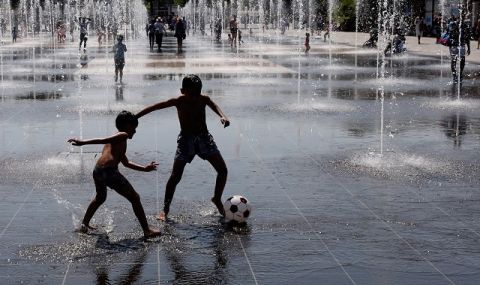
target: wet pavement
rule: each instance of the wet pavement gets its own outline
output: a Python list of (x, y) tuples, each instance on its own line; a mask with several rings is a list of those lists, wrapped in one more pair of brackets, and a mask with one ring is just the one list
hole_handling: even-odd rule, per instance
[[(452, 84), (448, 58), (425, 49), (386, 59), (383, 77), (377, 65), (376, 50), (355, 48), (351, 41), (353, 34), (343, 34), (349, 41), (337, 41), (331, 45), (314, 36), (311, 41), (312, 49), (307, 56), (302, 49), (303, 39), (291, 33), (287, 36), (245, 36), (242, 47), (233, 50), (226, 42), (216, 43), (207, 38), (188, 36), (182, 51), (178, 51), (173, 37), (165, 37), (162, 52), (150, 51), (146, 39), (127, 40), (124, 84), (114, 84), (112, 53), (92, 41), (85, 52), (78, 52), (77, 43), (56, 44), (46, 39), (1, 46), (0, 159), (0, 275), (3, 284), (405, 284), (477, 284), (480, 276), (479, 172), (480, 104), (477, 79), (479, 67), (476, 62), (468, 62), (465, 80), (461, 88)], [(100, 137), (115, 133), (114, 119), (120, 110), (138, 111), (147, 105), (178, 95), (183, 75), (197, 73), (203, 80), (204, 92), (220, 105), (233, 124), (224, 130), (214, 112), (208, 112), (207, 123), (227, 163), (229, 174), (224, 199), (235, 194), (245, 195), (252, 203), (253, 211), (246, 227), (231, 227), (222, 221), (210, 202), (215, 178), (213, 168), (197, 157), (186, 169), (172, 204), (171, 221), (159, 224), (153, 216), (161, 209), (165, 184), (171, 169), (179, 128), (175, 110), (167, 109), (143, 117), (127, 152), (129, 159), (144, 164), (154, 160), (160, 164), (157, 172), (146, 173), (120, 169), (140, 194), (150, 223), (165, 232), (161, 238), (145, 241), (128, 202), (113, 191), (109, 191), (107, 201), (96, 214), (93, 222), (99, 229), (87, 235), (74, 232), (94, 191), (91, 173), (102, 146), (72, 147), (65, 142), (70, 137)]]

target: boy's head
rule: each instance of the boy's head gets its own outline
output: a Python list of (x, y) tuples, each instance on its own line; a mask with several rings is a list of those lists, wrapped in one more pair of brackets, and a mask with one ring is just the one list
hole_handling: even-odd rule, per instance
[(182, 81), (182, 86), (181, 90), (182, 94), (189, 95), (193, 95), (197, 96), (201, 94), (202, 86), (202, 82), (200, 78), (196, 75), (192, 74), (185, 76)]
[(117, 115), (115, 123), (118, 130), (122, 132), (126, 132), (129, 136), (129, 138), (132, 138), (135, 133), (135, 130), (138, 125), (138, 120), (135, 115), (128, 111), (123, 110)]
[(309, 37), (311, 35), (308, 33), (306, 33), (306, 37)]
[(117, 37), (117, 41), (120, 42), (122, 42), (124, 38), (124, 36), (122, 35), (118, 35)]

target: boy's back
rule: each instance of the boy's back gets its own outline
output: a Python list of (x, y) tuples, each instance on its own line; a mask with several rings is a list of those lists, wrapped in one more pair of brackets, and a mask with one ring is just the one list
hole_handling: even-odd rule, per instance
[(117, 60), (124, 60), (125, 58), (125, 51), (127, 51), (126, 46), (123, 42), (117, 42), (114, 46), (114, 59)]
[(181, 130), (182, 132), (190, 134), (198, 134), (207, 133), (208, 129), (206, 123), (205, 106), (211, 102), (210, 97), (202, 95), (195, 96), (185, 95), (177, 97), (175, 106), (176, 106), (180, 124)]

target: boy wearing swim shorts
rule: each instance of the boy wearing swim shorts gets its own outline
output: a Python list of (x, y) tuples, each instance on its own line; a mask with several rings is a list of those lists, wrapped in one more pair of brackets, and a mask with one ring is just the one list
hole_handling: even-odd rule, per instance
[(219, 151), (212, 136), (209, 132), (206, 123), (206, 117), (205, 112), (206, 106), (210, 107), (220, 118), (221, 123), (226, 127), (230, 124), (229, 120), (221, 110), (218, 105), (213, 102), (210, 97), (201, 94), (202, 84), (201, 79), (196, 75), (188, 75), (183, 78), (181, 91), (182, 95), (150, 106), (139, 112), (135, 117), (139, 118), (153, 111), (176, 106), (181, 129), (177, 142), (177, 149), (175, 155), (172, 172), (166, 186), (163, 211), (159, 214), (157, 218), (164, 221), (167, 219), (174, 193), (177, 185), (180, 181), (186, 164), (191, 162), (196, 155), (207, 161), (213, 166), (217, 173), (214, 195), (211, 200), (217, 208), (220, 214), (225, 215), (221, 198), (227, 179), (227, 168), (222, 156)]
[(111, 188), (131, 202), (135, 214), (141, 225), (145, 238), (155, 237), (161, 234), (158, 230), (149, 227), (139, 195), (134, 189), (127, 179), (118, 171), (118, 164), (121, 163), (126, 167), (140, 171), (149, 172), (155, 170), (158, 164), (153, 162), (145, 166), (140, 165), (130, 161), (125, 155), (127, 147), (127, 140), (132, 138), (136, 131), (138, 124), (137, 118), (131, 113), (127, 111), (123, 111), (116, 117), (116, 126), (119, 132), (109, 137), (84, 140), (72, 138), (67, 141), (76, 146), (80, 146), (88, 144), (104, 144), (103, 150), (101, 155), (97, 162), (93, 172), (93, 177), (96, 189), (96, 195), (87, 208), (86, 212), (79, 230), (86, 233), (90, 229), (95, 229), (89, 225), (91, 219), (99, 207), (105, 202), (107, 195), (107, 186)]

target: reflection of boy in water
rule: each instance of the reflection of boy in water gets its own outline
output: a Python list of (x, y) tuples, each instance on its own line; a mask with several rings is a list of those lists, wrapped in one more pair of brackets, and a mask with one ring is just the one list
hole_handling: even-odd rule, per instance
[(444, 132), (447, 137), (451, 138), (455, 147), (461, 147), (462, 142), (462, 138), (467, 134), (468, 124), (467, 117), (462, 114), (453, 114), (446, 117), (441, 121), (441, 125), (444, 129)]
[(220, 118), (221, 123), (226, 127), (230, 125), (229, 120), (219, 107), (207, 96), (201, 94), (202, 84), (201, 79), (196, 75), (188, 75), (182, 80), (181, 96), (164, 101), (150, 106), (144, 109), (136, 115), (139, 118), (153, 111), (171, 107), (176, 107), (180, 124), (181, 130), (177, 140), (177, 147), (172, 172), (166, 186), (163, 211), (159, 214), (158, 219), (162, 220), (166, 220), (177, 184), (180, 182), (186, 164), (191, 162), (196, 154), (209, 162), (217, 172), (214, 196), (211, 200), (217, 208), (221, 215), (225, 215), (221, 198), (227, 179), (227, 168), (223, 158), (218, 149), (212, 136), (209, 132), (206, 123), (206, 117), (205, 110), (206, 106), (210, 107)]
[(76, 146), (80, 146), (90, 144), (104, 144), (103, 150), (101, 155), (97, 162), (93, 172), (93, 177), (96, 189), (96, 195), (87, 208), (86, 212), (79, 230), (86, 233), (90, 229), (94, 229), (89, 223), (98, 208), (105, 202), (107, 195), (107, 186), (111, 188), (131, 202), (135, 214), (141, 225), (145, 238), (159, 236), (160, 232), (149, 227), (141, 201), (139, 196), (127, 179), (118, 171), (118, 164), (121, 163), (126, 167), (140, 171), (149, 172), (155, 170), (158, 164), (154, 162), (144, 166), (129, 161), (125, 154), (127, 147), (127, 140), (132, 138), (136, 131), (138, 124), (137, 118), (131, 113), (123, 110), (116, 118), (116, 126), (119, 132), (107, 138), (99, 138), (87, 140), (72, 138), (67, 141)]

